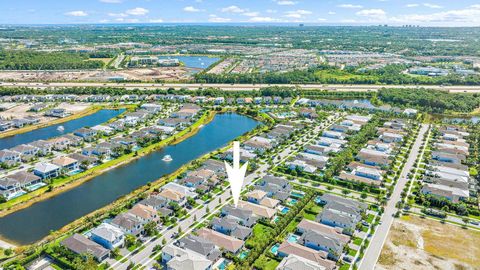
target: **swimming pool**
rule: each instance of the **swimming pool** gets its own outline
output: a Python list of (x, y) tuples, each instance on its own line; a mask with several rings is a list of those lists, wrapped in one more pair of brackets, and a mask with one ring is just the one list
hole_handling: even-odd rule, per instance
[(282, 214), (284, 214), (288, 213), (290, 209), (287, 207), (283, 207), (283, 209), (281, 211)]
[(302, 198), (304, 197), (304, 193), (299, 192), (295, 191), (293, 191), (289, 194), (293, 197), (298, 198)]
[(275, 255), (277, 255), (278, 251), (280, 245), (279, 244), (275, 244), (270, 250), (270, 252), (274, 254)]
[(69, 175), (75, 175), (83, 171), (84, 170), (78, 169), (77, 170), (71, 171), (67, 174)]
[(241, 252), (238, 257), (240, 257), (238, 258), (242, 260), (244, 259), (248, 256), (249, 252), (249, 250), (245, 250)]
[(46, 183), (40, 182), (41, 183), (37, 183), (29, 186), (24, 189), (27, 189), (29, 191), (33, 191), (38, 189), (46, 185)]
[(298, 200), (297, 199), (289, 198), (288, 202), (287, 203), (288, 205), (293, 206), (297, 204)]
[(291, 234), (287, 239), (288, 242), (291, 243), (297, 243), (299, 238), (300, 237), (294, 234)]

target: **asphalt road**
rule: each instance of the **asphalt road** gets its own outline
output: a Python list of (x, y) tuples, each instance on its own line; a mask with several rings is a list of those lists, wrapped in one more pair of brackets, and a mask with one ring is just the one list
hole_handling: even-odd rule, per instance
[(361, 92), (376, 91), (384, 87), (393, 88), (426, 88), (438, 90), (444, 90), (452, 92), (459, 92), (480, 93), (480, 86), (436, 86), (406, 85), (349, 85), (307, 84), (206, 84), (194, 83), (190, 84), (184, 83), (121, 83), (106, 82), (104, 83), (92, 82), (54, 82), (50, 83), (38, 82), (0, 82), (0, 86), (7, 87), (25, 87), (41, 89), (55, 87), (113, 87), (131, 89), (141, 89), (145, 90), (164, 89), (172, 88), (177, 89), (186, 88), (184, 89), (196, 90), (199, 88), (206, 88), (210, 87), (217, 88), (228, 91), (239, 91), (258, 90), (258, 89), (270, 86), (290, 86), (305, 90), (313, 89), (317, 89), (335, 91), (352, 91)]
[(420, 152), (421, 148), (422, 140), (428, 128), (428, 124), (422, 124), (422, 125), (413, 145), (412, 149), (407, 159), (404, 167), (392, 194), (386, 205), (384, 213), (381, 218), (381, 224), (377, 226), (376, 230), (370, 241), (370, 243), (365, 252), (364, 257), (359, 267), (360, 270), (373, 270), (377, 262), (391, 226), (394, 220), (394, 215), (397, 210), (395, 204), (401, 200), (401, 193), (408, 181), (407, 176), (410, 171), (413, 167), (416, 159)]

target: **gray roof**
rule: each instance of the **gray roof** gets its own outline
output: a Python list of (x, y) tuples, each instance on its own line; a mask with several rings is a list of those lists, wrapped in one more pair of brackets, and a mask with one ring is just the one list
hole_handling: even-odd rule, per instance
[(353, 228), (355, 227), (358, 220), (357, 220), (353, 217), (349, 216), (345, 213), (337, 212), (331, 209), (324, 209), (317, 217), (317, 221), (323, 221), (327, 220), (330, 221), (334, 221), (339, 224), (345, 224), (347, 228)]
[(79, 234), (75, 234), (70, 237), (62, 241), (61, 245), (69, 249), (75, 253), (80, 254), (90, 254), (98, 259), (102, 258), (111, 252), (100, 245), (90, 240), (83, 235)]
[(134, 216), (128, 213), (122, 213), (118, 215), (110, 222), (110, 223), (118, 227), (127, 231), (132, 230), (142, 225), (142, 222), (139, 220)]
[(205, 239), (191, 234), (181, 239), (177, 242), (179, 246), (196, 252), (205, 256), (209, 259), (213, 261), (217, 260), (221, 255), (221, 253), (212, 242), (207, 239)]
[(304, 244), (306, 240), (315, 243), (325, 246), (330, 250), (334, 251), (337, 255), (337, 256), (340, 255), (343, 249), (343, 244), (337, 239), (335, 239), (335, 235), (332, 235), (317, 231), (313, 230), (307, 230), (302, 236), (301, 240)]

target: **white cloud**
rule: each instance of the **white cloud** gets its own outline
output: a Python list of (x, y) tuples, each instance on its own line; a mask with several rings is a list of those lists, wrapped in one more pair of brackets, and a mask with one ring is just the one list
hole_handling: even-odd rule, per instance
[(384, 10), (380, 9), (364, 9), (366, 10), (362, 10), (356, 13), (356, 15), (366, 17), (370, 19), (371, 20), (379, 21), (381, 20), (385, 20), (386, 18), (386, 13)]
[(128, 15), (124, 13), (108, 13), (108, 16), (113, 17), (118, 17), (116, 18), (121, 17), (128, 17)]
[(342, 4), (337, 6), (341, 8), (352, 9), (360, 9), (364, 7), (362, 5), (348, 4)]
[(276, 13), (279, 11), (271, 9), (267, 9), (266, 12), (272, 14)]
[(253, 17), (248, 20), (251, 22), (273, 22), (278, 21), (277, 19), (270, 17)]
[(107, 3), (120, 3), (123, 1), (121, 0), (100, 0), (100, 2)]
[(229, 22), (232, 20), (229, 18), (218, 17), (217, 15), (211, 14), (210, 16), (209, 14), (209, 18), (208, 20), (209, 22), (220, 23)]
[(221, 9), (222, 12), (235, 13), (242, 13), (246, 12), (246, 10), (234, 5), (227, 7)]
[(287, 6), (296, 5), (297, 3), (298, 2), (287, 0), (280, 0), (275, 2), (279, 5)]
[(150, 19), (149, 22), (152, 23), (160, 23), (164, 22), (163, 19), (157, 18), (159, 19)]
[(87, 14), (85, 11), (77, 10), (79, 11), (73, 11), (67, 12), (64, 14), (68, 16), (81, 17), (88, 16), (88, 12)]
[(259, 12), (246, 12), (241, 15), (243, 15), (249, 17), (257, 17), (259, 16)]
[(200, 12), (201, 10), (192, 6), (187, 6), (183, 8), (184, 11), (189, 12)]
[(136, 8), (130, 9), (125, 12), (126, 14), (131, 15), (137, 16), (141, 16), (145, 15), (149, 13), (149, 10), (144, 8), (138, 7)]
[(441, 6), (436, 4), (430, 3), (424, 3), (423, 6), (434, 9), (440, 9), (444, 7)]
[(419, 4), (415, 3), (410, 3), (412, 4), (407, 4), (406, 7), (408, 8), (412, 8), (420, 6)]
[(428, 24), (430, 25), (434, 24), (438, 25), (453, 26), (457, 25), (470, 26), (478, 26), (480, 23), (480, 5), (473, 5), (468, 8), (462, 9), (451, 10), (440, 12), (433, 13), (429, 14), (411, 14), (401, 15), (390, 18), (391, 22), (402, 23)]
[(329, 10), (328, 15), (334, 15), (337, 13), (333, 11), (330, 11)]
[(285, 12), (285, 16), (283, 17), (292, 18), (302, 18), (303, 16), (312, 14), (312, 12), (307, 10), (296, 10), (294, 11), (289, 11)]

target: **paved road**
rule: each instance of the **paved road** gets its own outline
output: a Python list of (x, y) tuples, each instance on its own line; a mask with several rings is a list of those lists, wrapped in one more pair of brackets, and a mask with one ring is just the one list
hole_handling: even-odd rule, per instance
[(50, 83), (38, 82), (0, 82), (0, 86), (7, 87), (25, 87), (42, 89), (52, 87), (113, 87), (131, 89), (141, 89), (145, 90), (162, 89), (166, 89), (170, 88), (179, 89), (183, 88), (193, 90), (200, 88), (206, 88), (210, 87), (217, 88), (228, 91), (237, 90), (237, 91), (258, 90), (258, 89), (270, 86), (290, 86), (305, 90), (312, 89), (318, 89), (334, 91), (354, 91), (361, 92), (376, 91), (384, 87), (395, 88), (426, 88), (440, 90), (447, 90), (451, 92), (461, 92), (480, 93), (480, 86), (429, 86), (407, 85), (349, 85), (307, 84), (206, 84), (194, 83), (190, 84), (182, 83), (116, 83), (108, 82), (104, 83), (92, 82), (54, 82)]
[(411, 151), (392, 194), (385, 208), (384, 214), (381, 218), (381, 224), (377, 228), (367, 248), (363, 259), (359, 267), (360, 270), (373, 270), (379, 257), (390, 228), (394, 220), (393, 216), (397, 210), (395, 206), (397, 202), (401, 200), (401, 193), (408, 181), (407, 176), (410, 171), (413, 167), (416, 159), (420, 152), (423, 137), (429, 126), (423, 123), (416, 138)]
[[(178, 222), (177, 226), (170, 228), (166, 228), (161, 231), (162, 237), (146, 244), (144, 249), (137, 253), (130, 253), (126, 256), (128, 259), (124, 264), (113, 260), (109, 260), (112, 269), (126, 270), (131, 261), (138, 265), (146, 266), (146, 269), (151, 269), (155, 261), (155, 257), (150, 257), (153, 252), (154, 247), (161, 244), (162, 238), (166, 238), (167, 244), (176, 241), (173, 237), (178, 231), (179, 225), (183, 230), (182, 236), (189, 234), (194, 229), (188, 228), (195, 223), (195, 215), (200, 223), (205, 221), (209, 215), (206, 211), (207, 205), (210, 210), (210, 214), (220, 210), (224, 206), (230, 203), (231, 196), (229, 188), (227, 188), (216, 196), (206, 205), (199, 209), (195, 209), (189, 213), (189, 217)], [(245, 177), (244, 186), (249, 186), (254, 184), (254, 180), (265, 176), (270, 166), (266, 163), (260, 166), (257, 170)], [(291, 145), (284, 150), (276, 155), (278, 160), (277, 164), (281, 163), (296, 152), (295, 146)], [(336, 115), (328, 118), (328, 123), (319, 125), (313, 129), (314, 134), (318, 134), (325, 126), (329, 126), (335, 122), (341, 115)], [(311, 142), (316, 136), (303, 142), (302, 145), (304, 145)], [(306, 135), (311, 132), (305, 132), (304, 135)]]

